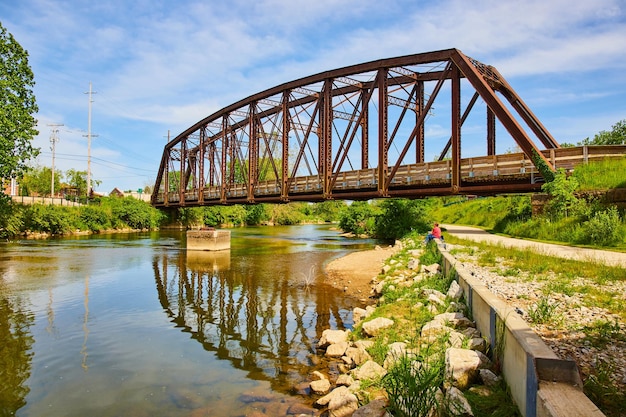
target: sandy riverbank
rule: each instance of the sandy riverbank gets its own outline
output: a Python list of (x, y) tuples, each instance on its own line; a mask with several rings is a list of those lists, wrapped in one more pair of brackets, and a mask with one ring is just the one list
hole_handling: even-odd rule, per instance
[(327, 264), (325, 268), (328, 283), (354, 297), (360, 300), (365, 304), (372, 304), (376, 301), (369, 298), (371, 291), (371, 284), (372, 278), (376, 277), (381, 271), (384, 260), (390, 257), (398, 251), (398, 247), (376, 247), (375, 249), (355, 252), (334, 260)]

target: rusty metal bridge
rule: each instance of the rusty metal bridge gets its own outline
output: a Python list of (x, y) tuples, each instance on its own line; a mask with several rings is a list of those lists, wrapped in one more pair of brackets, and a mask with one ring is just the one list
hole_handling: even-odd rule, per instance
[[(328, 71), (286, 83), (251, 96), (213, 113), (178, 135), (165, 146), (152, 197), (152, 204), (157, 207), (178, 207), (202, 205), (272, 203), (295, 201), (321, 201), (329, 199), (367, 199), (387, 197), (419, 197), (456, 194), (486, 195), (502, 192), (525, 192), (539, 190), (543, 179), (537, 167), (553, 170), (560, 167), (568, 169), (606, 151), (590, 147), (562, 148), (497, 70), (465, 55), (456, 48), (368, 62)], [(496, 127), (515, 142), (519, 153), (496, 153)], [(483, 157), (463, 157), (462, 145), (484, 144)], [(444, 130), (445, 140), (431, 141), (430, 133)], [(427, 163), (425, 156), (427, 146), (439, 156)], [(623, 154), (625, 149), (615, 149), (616, 153)]]

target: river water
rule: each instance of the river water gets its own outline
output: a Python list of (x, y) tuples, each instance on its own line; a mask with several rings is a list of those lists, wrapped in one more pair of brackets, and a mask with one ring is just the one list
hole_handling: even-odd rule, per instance
[(232, 229), (231, 251), (213, 252), (186, 252), (183, 233), (159, 233), (98, 235), (46, 240), (31, 240), (0, 244), (0, 416), (243, 416), (253, 413), (264, 402), (267, 415), (284, 413), (291, 407), (311, 404), (311, 400), (298, 389), (321, 358), (313, 347), (325, 328), (351, 328), (354, 301), (324, 284), (323, 264), (350, 251), (372, 248), (376, 242), (369, 240), (347, 240), (325, 225)]

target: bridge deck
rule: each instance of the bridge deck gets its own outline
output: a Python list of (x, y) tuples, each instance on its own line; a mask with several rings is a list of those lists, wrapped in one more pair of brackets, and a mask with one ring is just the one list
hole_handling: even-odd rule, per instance
[[(453, 189), (451, 182), (452, 169), (450, 160), (406, 165), (400, 167), (388, 189), (388, 195), (384, 196), (379, 192), (378, 175), (377, 169), (354, 170), (337, 173), (331, 198), (344, 199), (366, 199), (390, 196), (417, 198), (437, 195), (466, 194), (486, 195), (505, 192), (524, 192), (539, 191), (544, 180), (534, 165), (523, 152), (461, 159), (461, 186), (457, 189)], [(246, 204), (266, 202), (309, 201), (320, 201), (328, 198), (323, 196), (322, 183), (318, 175), (292, 178), (287, 193), (282, 193), (281, 182), (276, 180), (259, 182), (253, 189), (254, 200), (249, 199), (249, 187), (245, 184), (234, 184), (225, 189), (221, 186), (209, 186), (199, 190), (190, 190), (184, 193), (184, 203), (180, 201), (181, 194), (177, 192), (168, 193), (166, 202), (163, 192), (156, 196), (156, 207), (169, 207), (229, 204)], [(589, 146), (553, 149), (542, 152), (555, 168), (571, 172), (576, 165), (607, 158), (622, 158), (626, 153), (626, 146)]]

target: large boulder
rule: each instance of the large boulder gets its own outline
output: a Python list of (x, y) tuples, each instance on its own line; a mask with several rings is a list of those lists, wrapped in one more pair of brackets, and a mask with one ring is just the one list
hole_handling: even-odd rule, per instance
[(447, 348), (445, 355), (445, 372), (447, 385), (455, 386), (462, 390), (468, 388), (472, 383), (476, 381), (479, 375), (479, 370), (489, 367), (489, 360), (485, 355), (480, 352), (466, 349), (452, 348)]

